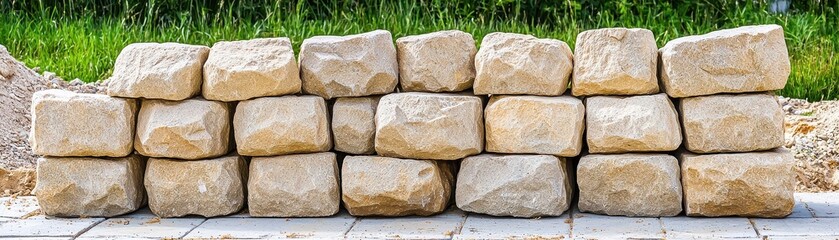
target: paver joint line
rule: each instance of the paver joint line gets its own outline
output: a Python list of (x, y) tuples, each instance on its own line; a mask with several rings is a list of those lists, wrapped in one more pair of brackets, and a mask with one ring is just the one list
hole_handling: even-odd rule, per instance
[(110, 218), (102, 218), (97, 222), (80, 231), (73, 236), (72, 237), (73, 239), (77, 238), (91, 229), (96, 226), (104, 222)]
[(202, 222), (194, 226), (189, 230), (187, 231), (181, 236), (177, 239), (182, 239), (189, 235), (189, 233), (190, 233), (206, 222), (207, 222), (207, 218), (204, 218)]

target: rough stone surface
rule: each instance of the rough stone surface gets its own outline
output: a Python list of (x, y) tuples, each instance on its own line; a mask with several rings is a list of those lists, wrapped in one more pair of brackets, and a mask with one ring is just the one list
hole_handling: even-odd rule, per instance
[(581, 158), (577, 167), (577, 185), (579, 189), (579, 200), (578, 207), (580, 211), (611, 215), (640, 216), (654, 217), (659, 216), (674, 216), (682, 212), (682, 193), (679, 163), (675, 157), (665, 154), (616, 154), (614, 155), (586, 155)]
[(418, 93), (397, 93), (387, 95), (381, 98), (376, 113), (376, 124), (375, 149), (379, 155), (392, 157), (439, 160), (456, 160), (471, 155), (478, 154), (483, 150), (484, 132), (482, 109), (482, 101), (479, 97), (473, 96), (450, 94)]
[(654, 151), (674, 151), (681, 145), (682, 137), (677, 114), (673, 104), (667, 96), (663, 94), (624, 97), (610, 96), (599, 96), (586, 98), (586, 113), (587, 141), (590, 153), (616, 153)]
[(717, 31), (702, 35), (684, 37), (672, 40), (660, 49), (661, 66), (659, 72), (662, 84), (669, 96), (677, 98), (722, 93), (729, 93), (767, 91), (782, 89), (785, 85), (790, 74), (790, 61), (782, 27), (778, 25), (761, 25), (759, 26), (748, 26)]
[(571, 203), (572, 193), (565, 159), (547, 155), (505, 155), (484, 154), (476, 156), (468, 157), (463, 160), (457, 178), (456, 194), (455, 198), (457, 207), (465, 211), (500, 216), (531, 217), (542, 216), (558, 216), (568, 209)]
[(251, 159), (248, 184), (248, 208), (250, 216), (267, 217), (308, 217), (329, 216), (338, 212), (340, 203), (339, 176), (336, 154), (329, 152), (322, 153), (290, 155), (271, 157), (256, 157)]
[(237, 144), (238, 154), (249, 156), (267, 156), (300, 153), (310, 153), (327, 151), (332, 148), (332, 144), (326, 103), (323, 98), (315, 96), (285, 96), (281, 97), (266, 97), (240, 102), (237, 106), (234, 118), (235, 140)]
[(719, 95), (685, 98), (681, 100), (680, 109), (684, 130), (685, 146), (689, 151), (697, 153), (735, 152), (767, 150), (779, 147), (784, 144), (784, 119), (785, 115), (780, 105), (774, 96), (767, 94), (740, 94), (736, 95)]
[(203, 79), (202, 74), (203, 65), (208, 57), (210, 48), (204, 46), (190, 45), (175, 43), (135, 43), (127, 46), (121, 51), (114, 64), (113, 76), (109, 79), (108, 90), (108, 95), (121, 97), (174, 100), (183, 100), (196, 95), (200, 92)]
[(133, 151), (132, 147), (137, 106), (136, 100), (110, 97), (105, 95), (89, 94), (80, 94), (62, 90), (47, 90), (37, 92), (32, 96), (30, 142), (34, 153), (39, 155), (56, 156), (88, 156), (121, 157), (127, 156)]
[(152, 100), (144, 100), (139, 111), (134, 146), (142, 156), (187, 159), (198, 159), (218, 157), (229, 153), (229, 147), (231, 108), (227, 103), (197, 99), (189, 99), (182, 101)]
[(573, 68), (572, 52), (567, 44), (559, 40), (549, 39), (539, 39), (529, 35), (496, 32), (486, 35), (483, 39), (479, 50), (475, 58), (476, 77), (473, 88), (475, 94), (483, 95), (492, 94), (520, 94), (557, 96), (563, 94), (567, 88), (568, 80)]
[(391, 33), (383, 29), (355, 35), (341, 36), (317, 36), (304, 40), (302, 44), (299, 57), (303, 91), (306, 93), (318, 95), (325, 98), (364, 96), (391, 93), (397, 85), (398, 69), (396, 50), (393, 44)]
[(379, 97), (358, 97), (354, 98), (338, 98), (333, 105), (331, 128), (333, 135), (335, 150), (350, 154), (371, 154), (375, 153), (374, 143), (375, 131), (375, 113), (379, 101)]
[(722, 216), (783, 217), (788, 215), (792, 212), (794, 204), (793, 194), (795, 185), (793, 168), (794, 158), (785, 148), (767, 152), (737, 153), (698, 155), (687, 153), (680, 154), (686, 214), (690, 216), (707, 216), (711, 217)]
[(38, 160), (36, 195), (42, 211), (45, 215), (67, 217), (97, 217), (102, 216), (107, 217), (119, 215), (135, 211), (145, 203), (145, 191), (143, 187), (145, 161), (140, 155), (131, 155), (127, 157), (108, 159), (84, 157), (70, 158), (43, 157)]
[(581, 100), (568, 96), (553, 97), (533, 96), (502, 96), (491, 96), (485, 111), (486, 137), (486, 148), (487, 152), (508, 153), (522, 153), (545, 154), (569, 157), (578, 156), (582, 148), (585, 108)]
[(240, 211), (245, 202), (245, 181), (247, 177), (247, 164), (244, 158), (240, 156), (227, 156), (219, 158), (196, 161), (184, 161), (165, 159), (150, 158), (147, 167), (145, 177), (145, 187), (148, 193), (149, 207), (154, 214), (160, 217), (179, 217), (189, 215), (197, 215), (205, 217), (212, 217), (232, 214)]
[(286, 38), (264, 38), (258, 39), (228, 42), (224, 41), (215, 43), (209, 52), (209, 56), (203, 68), (204, 80), (202, 87), (202, 93), (205, 99), (224, 101), (240, 101), (257, 97), (286, 95), (300, 92), (302, 85), (297, 64), (290, 40)]
[(343, 161), (341, 173), (342, 197), (346, 209), (354, 216), (398, 216), (415, 215), (426, 216), (439, 213), (446, 209), (452, 194), (452, 185), (454, 181), (453, 170), (453, 164), (446, 161), (440, 161), (405, 159), (373, 156), (347, 156)]
[(574, 58), (574, 67), (572, 79), (572, 93), (576, 96), (603, 95), (629, 95), (652, 94), (660, 92), (656, 73), (657, 71), (658, 51), (653, 33), (648, 29), (606, 28), (585, 31), (577, 35)]
[(472, 87), (475, 76), (474, 58), (477, 51), (474, 40), (471, 34), (456, 30), (448, 30), (419, 35), (403, 37), (396, 40), (396, 44), (399, 68), (399, 80), (403, 91), (435, 92), (459, 92)]

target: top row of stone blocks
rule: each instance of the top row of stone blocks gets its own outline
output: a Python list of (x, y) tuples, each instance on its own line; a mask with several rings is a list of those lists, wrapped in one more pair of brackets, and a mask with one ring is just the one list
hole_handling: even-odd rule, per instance
[(216, 43), (212, 48), (174, 43), (141, 43), (128, 45), (117, 58), (108, 91), (111, 96), (174, 100), (183, 100), (201, 93), (205, 99), (223, 101), (239, 101), (260, 97), (304, 93), (317, 95), (327, 99), (387, 94), (393, 92), (399, 82), (403, 91), (438, 92), (459, 92), (472, 88), (476, 95), (501, 94), (521, 94), (551, 96), (563, 95), (571, 81), (572, 94), (576, 96), (607, 95), (639, 95), (660, 93), (659, 81), (668, 95), (679, 98), (714, 94), (769, 91), (783, 88), (790, 73), (790, 65), (782, 28), (777, 25), (762, 25), (723, 30), (707, 34), (674, 39), (658, 50), (653, 33), (645, 29), (610, 28), (585, 31), (578, 35), (574, 54), (565, 42), (512, 33), (490, 33), (483, 38), (481, 48), (477, 49), (473, 38), (469, 33), (453, 30), (398, 38), (395, 47), (390, 32), (382, 30), (347, 36), (316, 36), (303, 41), (299, 57), (299, 68), (289, 38), (272, 38)]

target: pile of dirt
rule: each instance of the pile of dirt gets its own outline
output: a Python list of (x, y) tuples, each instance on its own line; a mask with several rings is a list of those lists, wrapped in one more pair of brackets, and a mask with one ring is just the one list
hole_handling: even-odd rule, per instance
[(0, 114), (0, 155), (0, 195), (29, 194), (34, 184), (34, 169), (37, 158), (32, 152), (28, 142), (28, 137), (30, 126), (30, 113), (31, 97), (34, 92), (47, 89), (64, 89), (77, 92), (92, 93), (105, 93), (105, 83), (86, 84), (78, 79), (68, 82), (58, 77), (53, 73), (47, 72), (41, 75), (26, 66), (12, 57), (4, 46), (0, 45)]
[(839, 101), (826, 101), (810, 103), (805, 100), (779, 97), (779, 101), (786, 113), (785, 126), (785, 145), (795, 155), (796, 161), (795, 171), (797, 175), (796, 191), (803, 192), (816, 192), (839, 191)]

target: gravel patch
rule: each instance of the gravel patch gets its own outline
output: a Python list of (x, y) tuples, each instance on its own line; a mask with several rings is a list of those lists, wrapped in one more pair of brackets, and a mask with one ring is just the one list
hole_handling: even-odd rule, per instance
[(794, 153), (796, 160), (795, 171), (797, 175), (796, 191), (803, 192), (816, 192), (839, 191), (839, 101), (806, 102), (806, 100), (777, 97), (786, 114), (785, 121), (785, 146)]

